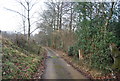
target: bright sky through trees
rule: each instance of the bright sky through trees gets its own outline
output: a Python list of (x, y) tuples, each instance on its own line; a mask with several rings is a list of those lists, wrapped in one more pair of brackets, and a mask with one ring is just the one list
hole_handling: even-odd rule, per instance
[[(16, 2), (16, 0), (0, 0), (0, 30), (5, 31), (14, 31), (12, 32), (16, 31), (21, 32), (23, 28), (21, 28), (22, 26), (22, 20), (21, 16), (16, 13), (9, 11), (3, 8), (7, 8), (18, 11), (20, 12), (21, 10), (21, 5)], [(47, 0), (37, 0), (40, 2), (38, 3), (37, 4), (33, 9), (31, 13), (38, 12), (43, 12), (41, 11), (45, 9), (44, 1), (46, 2)], [(61, 0), (64, 1), (73, 1), (80, 2), (78, 1), (82, 2), (81, 1), (83, 2), (84, 0)], [(31, 31), (34, 30), (35, 26), (36, 27), (35, 23), (31, 29)], [(115, 0), (104, 0), (109, 2), (112, 1), (117, 1)], [(93, 0), (91, 1), (98, 1), (98, 2), (102, 0)], [(35, 21), (38, 19), (36, 18), (34, 18), (33, 21)], [(87, 0), (86, 0), (87, 2), (90, 1), (92, 0)], [(32, 0), (34, 1), (36, 0)], [(54, 1), (56, 0), (54, 0), (52, 0)], [(35, 16), (37, 17), (37, 15)], [(57, 0), (58, 1), (60, 0)]]
[[(14, 31), (12, 32), (16, 31), (21, 32), (23, 28), (21, 28), (22, 26), (22, 19), (20, 15), (18, 14), (5, 9), (6, 8), (7, 8), (17, 11), (21, 12), (21, 5), (20, 4), (15, 1), (17, 0), (0, 0), (0, 30), (5, 31)], [(32, 15), (34, 12), (42, 12), (42, 9), (43, 11), (45, 7), (44, 4), (44, 0), (39, 0), (41, 1), (37, 0), (40, 2), (36, 4), (31, 12)], [(36, 16), (37, 18), (37, 14), (36, 14), (34, 19), (32, 20), (35, 21), (37, 20)], [(31, 31), (34, 30), (35, 26), (35, 23), (31, 29)], [(32, 0), (34, 1), (36, 0)]]

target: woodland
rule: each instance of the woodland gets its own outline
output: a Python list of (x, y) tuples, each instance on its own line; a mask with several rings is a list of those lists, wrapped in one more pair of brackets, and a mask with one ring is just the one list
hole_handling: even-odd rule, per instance
[[(75, 62), (79, 61), (83, 62), (82, 63), (78, 65), (89, 67), (89, 71), (94, 69), (103, 73), (100, 75), (106, 75), (112, 73), (116, 75), (120, 73), (120, 3), (119, 1), (115, 2), (53, 2), (49, 1), (51, 2), (45, 2), (46, 9), (42, 12), (44, 13), (39, 13), (38, 20), (36, 23), (36, 29), (39, 29), (39, 33), (34, 35), (30, 31), (31, 28), (29, 15), (27, 16), (28, 22), (28, 26), (29, 30), (27, 34), (17, 33), (10, 34), (3, 32), (4, 42), (5, 46), (3, 48), (4, 56), (4, 60), (3, 60), (5, 64), (4, 71), (6, 72), (3, 72), (4, 78), (16, 78), (16, 76), (12, 76), (16, 74), (17, 70), (16, 66), (13, 67), (16, 68), (16, 72), (13, 69), (8, 72), (5, 70), (9, 68), (5, 66), (8, 66), (12, 67), (13, 63), (18, 65), (19, 67), (19, 73), (23, 74), (22, 73), (21, 70), (25, 69), (21, 67), (23, 67), (27, 66), (32, 67), (26, 71), (29, 73), (23, 72), (24, 76), (18, 75), (16, 75), (20, 77), (18, 78), (25, 77), (23, 78), (31, 77), (28, 73), (33, 74), (36, 70), (34, 67), (37, 68), (38, 65), (37, 65), (40, 60), (44, 59), (44, 57), (45, 51), (43, 47), (50, 47), (50, 48), (62, 51), (69, 57), (75, 60)], [(22, 60), (19, 59), (15, 60), (9, 58), (16, 58), (16, 56), (10, 54), (15, 53), (19, 53), (21, 52), (25, 54), (19, 55), (18, 54), (17, 58), (20, 56), (21, 59), (29, 59), (28, 62), (30, 63), (24, 62), (26, 63), (22, 65)], [(79, 50), (82, 55), (83, 59), (79, 59)], [(10, 51), (10, 49), (16, 49), (19, 51)], [(33, 65), (31, 61), (33, 61), (34, 59), (35, 65)], [(7, 41), (9, 38), (12, 43), (8, 41)], [(8, 76), (4, 74), (8, 73), (9, 76)], [(9, 9), (9, 10), (14, 12), (17, 13), (14, 11)], [(29, 7), (28, 9), (28, 15), (29, 13)], [(25, 32), (25, 28), (23, 26), (24, 30)], [(12, 73), (12, 74), (9, 75), (9, 73)], [(10, 60), (10, 62), (7, 61)], [(11, 71), (14, 71), (13, 73)]]

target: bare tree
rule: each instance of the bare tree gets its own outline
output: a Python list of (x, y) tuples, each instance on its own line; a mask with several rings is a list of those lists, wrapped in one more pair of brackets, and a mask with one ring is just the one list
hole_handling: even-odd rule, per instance
[[(21, 6), (22, 8), (23, 6), (24, 12), (22, 12), (10, 9), (6, 8), (4, 8), (10, 11), (14, 12), (20, 15), (21, 15), (23, 22), (24, 33), (25, 35), (25, 19), (27, 19), (28, 27), (28, 37), (27, 35), (28, 39), (29, 40), (31, 32), (31, 21), (30, 12), (35, 5), (37, 1), (37, 0), (33, 3), (32, 1), (34, 0), (27, 0), (23, 1), (21, 0), (17, 0), (17, 1)], [(24, 14), (26, 11), (27, 16)]]
[(16, 1), (22, 5), (20, 6), (23, 6), (27, 13), (27, 17), (26, 17), (28, 21), (28, 41), (30, 37), (31, 32), (30, 34), (31, 30), (30, 32), (31, 27), (30, 14), (30, 12), (36, 3), (32, 3), (32, 0), (25, 0), (25, 3), (19, 0), (20, 1)]

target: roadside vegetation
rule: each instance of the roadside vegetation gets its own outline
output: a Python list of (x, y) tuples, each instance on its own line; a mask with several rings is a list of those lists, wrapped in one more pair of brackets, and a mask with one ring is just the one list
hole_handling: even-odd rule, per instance
[(30, 41), (29, 42), (23, 37), (25, 36), (20, 35), (22, 36), (18, 38), (20, 39), (16, 38), (18, 39), (14, 39), (16, 40), (14, 41), (9, 40), (11, 39), (5, 38), (3, 36), (2, 41), (3, 46), (2, 49), (3, 54), (2, 59), (3, 66), (2, 69), (2, 78), (5, 79), (32, 79), (34, 75), (37, 71), (39, 67), (44, 67), (40, 64), (42, 64), (42, 62), (44, 59), (45, 50), (40, 46), (35, 43), (36, 42)]

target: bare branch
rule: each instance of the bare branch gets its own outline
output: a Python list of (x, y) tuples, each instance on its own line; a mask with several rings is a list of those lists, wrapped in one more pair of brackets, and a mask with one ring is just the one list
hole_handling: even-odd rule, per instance
[(36, 21), (34, 22), (29, 26), (31, 26), (39, 21)]
[(30, 18), (34, 18), (34, 14), (38, 13), (39, 12), (34, 12), (31, 16)]
[(24, 4), (20, 1), (16, 1), (19, 3), (27, 10), (28, 10)]
[(26, 3), (29, 3), (27, 2), (29, 1), (25, 0)]
[(4, 9), (14, 12), (26, 18), (28, 18), (26, 16), (17, 11), (10, 9), (4, 7)]
[(34, 6), (35, 5), (38, 3), (33, 3), (35, 4), (32, 4), (31, 8), (28, 10), (31, 10)]
[(30, 34), (31, 34), (36, 31), (39, 27), (38, 27), (34, 29)]

